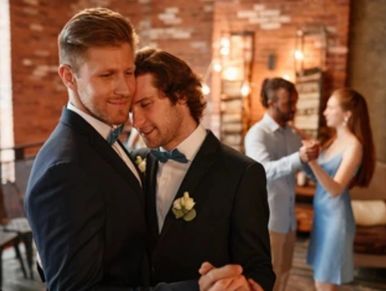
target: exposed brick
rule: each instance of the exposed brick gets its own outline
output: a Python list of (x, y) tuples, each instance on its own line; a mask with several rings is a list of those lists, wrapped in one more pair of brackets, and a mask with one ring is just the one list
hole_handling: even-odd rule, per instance
[[(328, 69), (326, 73), (331, 81), (331, 89), (342, 86), (346, 83), (349, 12), (349, 0), (326, 0), (320, 1), (298, 0), (259, 0), (220, 1), (208, 0), (185, 1), (179, 0), (133, 0), (129, 1), (117, 0), (11, 0), (10, 4), (11, 16), (12, 56), (12, 79), (15, 140), (16, 144), (45, 140), (57, 122), (63, 106), (67, 103), (66, 90), (56, 72), (58, 62), (57, 49), (57, 35), (64, 24), (74, 13), (84, 8), (96, 6), (104, 6), (120, 12), (132, 21), (140, 37), (140, 47), (148, 45), (168, 50), (186, 60), (200, 76), (204, 76), (213, 57), (218, 59), (218, 41), (223, 33), (251, 31), (255, 33), (251, 101), (251, 122), (255, 121), (263, 112), (258, 96), (262, 78), (285, 75), (294, 76), (292, 55), (294, 50), (296, 31), (300, 28), (318, 27), (322, 25), (327, 28), (329, 42), (326, 62)], [(208, 113), (205, 119), (214, 129), (218, 126), (219, 103), (218, 89), (212, 88), (213, 95), (209, 97)], [(276, 55), (276, 65), (273, 71), (267, 68), (267, 61), (270, 54)], [(215, 79), (221, 74), (211, 76), (216, 87), (220, 85)], [(316, 47), (320, 48), (323, 44), (316, 42)]]

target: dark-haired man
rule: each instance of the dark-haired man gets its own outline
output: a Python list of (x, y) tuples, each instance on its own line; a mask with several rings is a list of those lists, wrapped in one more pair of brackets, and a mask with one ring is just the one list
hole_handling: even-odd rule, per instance
[(201, 90), (201, 82), (184, 61), (164, 51), (152, 49), (143, 49), (137, 53), (135, 62), (136, 70), (136, 90), (132, 106), (133, 124), (141, 134), (145, 142), (153, 150), (147, 157), (147, 171), (145, 176), (148, 204), (147, 212), (150, 229), (150, 261), (152, 268), (151, 278), (153, 283), (162, 281), (171, 282), (198, 278), (197, 270), (205, 260), (218, 267), (226, 264), (235, 263), (243, 267), (243, 275), (228, 279), (229, 284), (216, 285), (216, 280), (210, 280), (218, 270), (207, 265), (200, 270), (203, 275), (201, 289), (225, 290), (225, 286), (233, 286), (230, 290), (250, 290), (246, 278), (254, 279), (264, 290), (271, 290), (275, 277), (272, 271), (267, 225), (269, 216), (267, 203), (265, 174), (261, 165), (224, 145), (209, 131), (205, 130), (200, 122), (205, 103)]
[(294, 117), (298, 95), (294, 84), (282, 78), (274, 78), (263, 81), (261, 95), (262, 104), (267, 110), (262, 120), (251, 127), (245, 138), (245, 149), (248, 156), (263, 164), (266, 171), (268, 184), (268, 199), (270, 210), (269, 228), (273, 266), (276, 276), (274, 291), (284, 291), (286, 286), (291, 266), (296, 236), (295, 230), (296, 224), (294, 207), (295, 173), (302, 169), (302, 163), (315, 158), (318, 152), (317, 147), (309, 148), (302, 146), (300, 138), (288, 124)]

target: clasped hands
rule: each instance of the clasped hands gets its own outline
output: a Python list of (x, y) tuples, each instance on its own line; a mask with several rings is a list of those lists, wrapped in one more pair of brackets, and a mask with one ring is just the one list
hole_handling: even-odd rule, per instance
[(247, 279), (242, 273), (242, 267), (239, 265), (227, 265), (220, 268), (216, 268), (208, 262), (204, 262), (201, 266), (199, 270), (201, 276), (199, 280), (200, 291), (264, 291), (261, 286), (251, 279)]
[(302, 162), (307, 163), (315, 160), (318, 158), (320, 151), (320, 145), (318, 141), (309, 139), (310, 140), (302, 140), (302, 145), (300, 149), (299, 150), (299, 155)]

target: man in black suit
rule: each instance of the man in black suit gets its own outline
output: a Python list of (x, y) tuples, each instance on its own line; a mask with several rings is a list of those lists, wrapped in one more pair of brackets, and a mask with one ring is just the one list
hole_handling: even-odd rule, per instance
[[(134, 53), (135, 36), (132, 26), (122, 15), (107, 9), (96, 8), (82, 11), (73, 17), (64, 27), (59, 36), (59, 48), (60, 64), (58, 72), (68, 92), (69, 101), (63, 112), (59, 123), (36, 157), (28, 184), (25, 200), (25, 208), (41, 260), (43, 270), (49, 290), (77, 291), (82, 290), (133, 290), (137, 286), (147, 285), (146, 232), (145, 203), (139, 174), (121, 143), (116, 140), (122, 124), (126, 122), (135, 85), (134, 70)], [(187, 290), (191, 286), (188, 281), (185, 285), (161, 285), (155, 290)]]
[[(242, 266), (244, 276), (226, 279), (224, 286), (241, 283), (239, 288), (250, 289), (246, 278), (252, 279), (260, 285), (257, 289), (272, 290), (275, 276), (272, 270), (267, 226), (269, 213), (267, 202), (265, 171), (261, 165), (221, 143), (211, 132), (204, 129), (200, 121), (205, 104), (201, 89), (201, 82), (185, 62), (166, 52), (153, 49), (143, 49), (137, 53), (135, 61), (136, 87), (132, 108), (134, 126), (139, 130), (147, 146), (153, 149), (147, 157), (147, 169), (145, 175), (145, 184), (147, 196), (147, 213), (150, 236), (149, 250), (151, 254), (150, 263), (152, 267), (151, 278), (153, 283), (164, 281), (169, 282), (199, 278), (197, 271), (205, 260), (218, 267), (227, 264), (238, 264)], [(202, 289), (212, 288), (222, 290), (212, 280), (213, 266), (207, 264), (200, 268)]]

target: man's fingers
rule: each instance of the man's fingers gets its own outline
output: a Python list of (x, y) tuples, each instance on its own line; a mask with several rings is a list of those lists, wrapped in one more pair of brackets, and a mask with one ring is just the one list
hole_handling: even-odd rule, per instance
[(208, 262), (203, 262), (199, 270), (200, 275), (204, 275), (208, 273), (208, 272), (214, 268), (214, 266)]
[(211, 291), (248, 291), (250, 290), (249, 285), (244, 276), (240, 275), (235, 277), (223, 279), (219, 281), (218, 281), (208, 290)]
[(214, 268), (204, 275), (203, 274), (199, 280), (200, 290), (203, 291), (207, 290), (211, 287), (218, 281), (222, 280), (223, 279), (229, 278), (241, 275), (242, 271), (242, 267), (239, 265), (227, 265), (220, 268)]
[(248, 282), (250, 286), (252, 291), (264, 291), (263, 288), (252, 279), (248, 279)]

